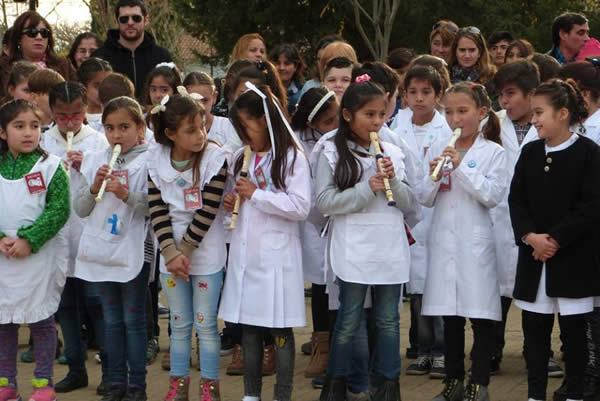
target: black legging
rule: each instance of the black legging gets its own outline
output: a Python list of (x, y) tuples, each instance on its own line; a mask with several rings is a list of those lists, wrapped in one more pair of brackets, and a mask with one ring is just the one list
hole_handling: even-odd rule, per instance
[(313, 282), (312, 287), (312, 293), (311, 308), (313, 327), (313, 331), (318, 332), (325, 332), (329, 331), (329, 325), (328, 308), (329, 300), (328, 295), (326, 292), (326, 285), (314, 284)]

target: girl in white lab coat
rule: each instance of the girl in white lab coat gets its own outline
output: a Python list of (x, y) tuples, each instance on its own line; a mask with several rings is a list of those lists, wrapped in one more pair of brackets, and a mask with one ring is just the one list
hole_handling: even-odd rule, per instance
[[(324, 375), (329, 353), (329, 331), (328, 296), (326, 292), (325, 269), (325, 249), (326, 239), (320, 235), (326, 220), (322, 214), (316, 209), (314, 202), (316, 195), (314, 187), (314, 182), (316, 171), (312, 171), (312, 203), (311, 212), (307, 220), (300, 223), (301, 230), (302, 254), (304, 280), (312, 283), (311, 307), (313, 327), (313, 332), (311, 338), (311, 359), (305, 371), (305, 377), (316, 377)], [(311, 88), (300, 99), (291, 122), (291, 125), (302, 144), (306, 155), (310, 155), (314, 146), (322, 135), (337, 128), (339, 121), (338, 109), (339, 105), (335, 93), (324, 88)]]
[[(321, 400), (345, 400), (347, 380), (351, 368), (352, 342), (361, 320), (367, 288), (372, 285), (374, 293), (373, 311), (375, 323), (376, 346), (373, 358), (371, 387), (377, 388), (374, 400), (398, 400), (400, 396), (399, 381), (400, 365), (398, 304), (403, 283), (408, 281), (410, 256), (403, 211), (411, 207), (416, 200), (407, 184), (403, 161), (404, 155), (400, 149), (387, 142), (381, 142), (382, 151), (389, 157), (381, 160), (383, 171), (378, 170), (369, 133), (379, 131), (385, 122), (386, 112), (386, 95), (380, 86), (372, 83), (369, 75), (365, 74), (356, 78), (342, 98), (339, 129), (332, 140), (326, 141), (318, 163), (317, 176), (317, 206), (321, 213), (331, 216), (328, 243), (328, 261), (340, 285), (340, 305), (334, 330), (325, 386), (320, 396)], [(389, 207), (385, 195), (384, 177), (389, 179), (390, 188), (396, 202), (396, 207)]]
[(598, 260), (598, 225), (600, 221), (600, 191), (597, 174), (600, 169), (600, 149), (592, 140), (572, 132), (571, 127), (580, 124), (586, 113), (583, 97), (573, 84), (556, 79), (544, 83), (536, 89), (532, 102), (534, 112), (532, 121), (541, 139), (528, 144), (522, 149), (510, 188), (509, 203), (514, 234), (519, 250), (514, 296), (516, 305), (523, 310), (523, 324), (528, 372), (528, 396), (530, 400), (544, 400), (547, 389), (548, 348), (550, 343), (554, 314), (558, 313), (562, 339), (565, 349), (566, 379), (566, 400), (582, 400), (584, 396), (584, 372), (587, 359), (586, 340), (586, 315), (594, 309), (594, 296), (600, 295), (600, 264)]
[(199, 340), (201, 372), (200, 395), (205, 401), (216, 401), (220, 400), (219, 381), (220, 339), (217, 324), (217, 311), (226, 257), (225, 237), (223, 224), (219, 209), (227, 175), (227, 152), (220, 146), (207, 140), (204, 109), (199, 102), (201, 96), (197, 94), (190, 95), (180, 86), (180, 94), (170, 97), (163, 107), (153, 109), (152, 118), (157, 146), (150, 151), (151, 162), (148, 168), (149, 179), (148, 184), (151, 221), (159, 243), (161, 254), (160, 266), (162, 287), (165, 291), (169, 305), (171, 334), (170, 339), (170, 385), (166, 399), (188, 398), (192, 326), (195, 326)]
[[(262, 381), (263, 333), (266, 327), (275, 337), (277, 374), (273, 400), (291, 401), (295, 350), (292, 328), (305, 326), (305, 313), (299, 221), (305, 220), (309, 214), (311, 199), (311, 181), (309, 165), (300, 143), (295, 138), (284, 116), (284, 112), (267, 85), (255, 86), (247, 81), (248, 90), (237, 99), (230, 111), (230, 117), (241, 139), (251, 151), (246, 178), (240, 175), (244, 150), (237, 151), (233, 158), (232, 175), (237, 178), (235, 189), (240, 198), (241, 205), (231, 242), (227, 273), (218, 317), (230, 322), (243, 324), (244, 401), (258, 401), (261, 396)], [(224, 207), (229, 211), (233, 210), (236, 196), (229, 192), (224, 198)]]
[[(422, 183), (420, 198), (423, 205), (434, 208), (427, 241), (428, 270), (425, 285), (422, 314), (444, 317), (446, 384), (442, 393), (434, 401), (477, 400), (488, 399), (487, 387), (489, 383), (490, 362), (492, 354), (494, 322), (501, 319), (500, 297), (496, 268), (495, 244), (490, 209), (496, 206), (502, 199), (507, 187), (507, 177), (505, 153), (501, 146), (499, 121), (491, 109), (491, 101), (482, 85), (467, 82), (458, 84), (447, 90), (444, 99), (447, 121), (452, 129), (462, 128), (462, 134), (456, 143), (456, 148), (447, 147), (447, 138), (435, 142), (428, 152), (429, 165), (423, 166), (427, 171)], [(474, 334), (474, 343), (472, 353), (472, 376), (466, 388), (463, 383), (465, 377), (464, 362), (465, 332), (465, 318), (470, 318)], [(430, 177), (441, 158), (446, 158), (450, 161), (434, 180)], [(487, 122), (480, 132), (480, 122), (486, 118)]]
[[(68, 234), (69, 248), (68, 276), (57, 315), (61, 323), (69, 372), (65, 380), (57, 382), (56, 387), (59, 392), (70, 391), (87, 383), (87, 374), (85, 364), (85, 353), (82, 347), (81, 314), (85, 309), (89, 314), (94, 331), (101, 350), (103, 350), (103, 328), (102, 309), (99, 295), (92, 284), (81, 279), (74, 275), (74, 268), (81, 234), (85, 221), (72, 212), (69, 219), (66, 230)], [(88, 99), (85, 87), (78, 82), (65, 82), (52, 87), (49, 93), (49, 104), (56, 124), (42, 135), (41, 145), (45, 150), (63, 159), (69, 174), (73, 203), (82, 176), (79, 172), (84, 153), (101, 151), (108, 147), (106, 136), (83, 124), (86, 114)], [(73, 136), (70, 150), (67, 136), (70, 131)], [(84, 303), (79, 302), (83, 299)]]
[[(121, 145), (121, 151), (110, 173), (108, 163), (113, 157), (113, 149), (109, 148), (105, 150), (86, 154), (80, 169), (82, 176), (74, 204), (74, 208), (79, 217), (86, 218), (86, 223), (82, 232), (75, 266), (75, 275), (87, 281), (94, 282), (101, 296), (104, 318), (105, 351), (108, 363), (107, 372), (108, 390), (104, 399), (117, 399), (126, 396), (132, 399), (146, 399), (146, 347), (147, 343), (145, 309), (150, 268), (150, 263), (144, 261), (144, 242), (147, 232), (146, 218), (148, 214), (147, 175), (147, 153), (148, 145), (144, 143), (145, 123), (140, 105), (133, 98), (119, 97), (110, 101), (104, 109), (102, 119), (107, 139), (111, 146)], [(105, 180), (106, 190), (99, 203), (95, 201)]]
[[(422, 66), (418, 65), (409, 69), (405, 78), (405, 96), (408, 112), (400, 113), (397, 117), (395, 132), (407, 142), (419, 163), (421, 170), (428, 150), (434, 142), (441, 139), (446, 141), (452, 133), (446, 121), (436, 109), (442, 97), (442, 80), (438, 72), (432, 66)], [(418, 356), (415, 362), (408, 366), (407, 375), (420, 375), (429, 374), (434, 378), (443, 378), (445, 374), (443, 320), (441, 316), (426, 316), (421, 314), (422, 304), (422, 298), (427, 270), (427, 263), (426, 240), (433, 213), (433, 209), (425, 208), (422, 214), (422, 220), (410, 230), (416, 242), (410, 247), (411, 255), (410, 278), (407, 288), (408, 292), (411, 296), (411, 313), (415, 313), (418, 320)]]

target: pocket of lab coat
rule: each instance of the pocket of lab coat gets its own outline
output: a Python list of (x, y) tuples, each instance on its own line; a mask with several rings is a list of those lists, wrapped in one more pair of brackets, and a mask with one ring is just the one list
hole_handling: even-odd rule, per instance
[(472, 245), (471, 249), (475, 258), (475, 260), (481, 263), (487, 263), (490, 259), (494, 259), (495, 255), (495, 247), (494, 238), (492, 230), (492, 227), (478, 226), (474, 226), (472, 233)]
[(398, 262), (402, 261), (402, 255), (398, 241), (406, 241), (406, 234), (402, 224), (394, 224), (395, 219), (388, 214), (382, 213), (359, 213), (348, 215), (346, 221), (346, 253), (349, 260), (358, 263), (389, 262)]
[(291, 249), (288, 248), (291, 240), (291, 233), (280, 231), (269, 231), (262, 234), (260, 252), (261, 265), (266, 266), (270, 266), (275, 264), (282, 265), (289, 265), (291, 262)]
[(103, 265), (108, 267), (123, 268), (127, 268), (128, 266), (130, 247), (126, 237), (123, 233), (115, 235), (105, 231), (88, 228), (82, 233), (79, 247), (78, 258), (84, 261)]

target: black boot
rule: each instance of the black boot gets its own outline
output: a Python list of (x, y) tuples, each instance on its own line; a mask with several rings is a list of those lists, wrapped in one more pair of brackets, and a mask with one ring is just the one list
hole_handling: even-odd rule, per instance
[(324, 386), (320, 395), (319, 401), (345, 401), (346, 395), (346, 377), (333, 377), (327, 376), (325, 382)]
[(399, 378), (389, 379), (386, 378), (380, 386), (378, 386), (376, 391), (373, 397), (373, 401), (401, 401), (400, 389), (399, 382)]
[(88, 377), (86, 373), (79, 375), (69, 372), (66, 377), (62, 380), (55, 384), (55, 391), (58, 393), (67, 393), (75, 390), (80, 388), (84, 388), (88, 386)]
[(567, 389), (566, 382), (564, 379), (561, 385), (553, 394), (553, 401), (566, 401), (567, 397)]

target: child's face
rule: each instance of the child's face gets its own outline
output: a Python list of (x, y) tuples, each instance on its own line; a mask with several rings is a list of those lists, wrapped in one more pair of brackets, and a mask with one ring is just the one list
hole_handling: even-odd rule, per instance
[(352, 68), (348, 67), (349, 68), (333, 68), (329, 69), (325, 75), (323, 82), (323, 86), (335, 93), (339, 103), (340, 102), (346, 90), (349, 86), (351, 82)]
[(32, 111), (28, 110), (20, 113), (11, 121), (7, 125), (6, 130), (0, 129), (0, 137), (7, 142), (9, 150), (14, 157), (21, 153), (30, 153), (38, 147), (41, 134), (41, 123), (39, 119)]
[(470, 68), (477, 64), (480, 57), (480, 52), (475, 42), (471, 39), (467, 37), (461, 37), (458, 42), (456, 50), (456, 57), (459, 65), (464, 68)]
[(204, 107), (206, 115), (210, 115), (214, 104), (216, 101), (218, 93), (212, 86), (208, 85), (187, 85), (186, 90), (190, 93), (195, 93), (200, 94), (203, 98), (199, 101)]
[(165, 77), (158, 75), (151, 80), (149, 87), (149, 94), (150, 100), (153, 105), (159, 104), (165, 95), (173, 96), (173, 90), (167, 81)]
[(126, 109), (121, 108), (107, 115), (104, 124), (105, 133), (108, 141), (111, 146), (118, 144), (121, 144), (122, 148), (122, 153), (126, 153), (135, 146), (141, 144), (144, 138), (145, 126), (144, 124), (137, 124)]
[(408, 106), (416, 117), (423, 117), (432, 115), (434, 111), (436, 104), (440, 99), (440, 93), (437, 96), (434, 89), (429, 80), (411, 79), (408, 87), (405, 92), (405, 96)]
[(56, 102), (52, 108), (53, 118), (59, 130), (62, 134), (66, 134), (68, 132), (78, 133), (80, 130), (84, 121), (87, 108), (81, 99), (76, 99), (76, 100), (68, 104), (58, 100)]
[(324, 134), (338, 128), (339, 124), (339, 105), (336, 99), (328, 109), (321, 114), (319, 118), (308, 124), (311, 128), (322, 134)]
[(194, 116), (187, 116), (180, 124), (175, 132), (166, 129), (166, 136), (174, 142), (174, 150), (178, 152), (178, 154), (187, 154), (191, 155), (202, 151), (206, 144), (207, 135), (205, 125), (205, 118), (199, 113)]
[[(502, 108), (506, 110), (507, 116), (510, 120), (521, 123), (521, 119), (528, 118), (531, 111), (531, 104), (532, 92), (525, 94), (522, 90), (513, 83), (509, 83), (500, 90), (499, 97), (499, 103)], [(526, 123), (530, 121), (525, 121), (522, 123)]]
[(240, 111), (239, 115), (242, 125), (244, 126), (250, 142), (249, 144), (254, 151), (265, 151), (270, 148), (268, 135), (268, 129), (265, 116), (258, 118), (253, 117), (244, 111)]
[(14, 99), (20, 99), (25, 100), (32, 103), (32, 95), (29, 89), (27, 80), (24, 80), (15, 87), (10, 86), (7, 88), (10, 96)]
[(444, 99), (446, 119), (451, 129), (462, 128), (462, 133), (461, 138), (467, 138), (477, 134), (479, 131), (479, 123), (484, 118), (488, 111), (487, 107), (478, 108), (474, 100), (467, 93), (456, 93), (452, 92), (447, 94)]
[(512, 47), (508, 52), (506, 55), (506, 63), (509, 63), (517, 60), (523, 58), (521, 55), (520, 50), (516, 47)]
[(343, 109), (343, 118), (347, 121), (359, 144), (367, 147), (370, 142), (370, 132), (378, 132), (382, 127), (386, 120), (386, 102), (384, 96), (376, 96), (362, 107), (354, 112), (353, 114), (347, 109)]
[(93, 106), (100, 108), (103, 106), (99, 98), (99, 86), (102, 81), (110, 72), (97, 72), (89, 82), (86, 88), (87, 89), (88, 105)]
[(297, 68), (295, 64), (290, 61), (289, 60), (286, 55), (282, 54), (276, 62), (276, 67), (281, 79), (284, 84), (289, 84), (292, 80)]
[(540, 138), (550, 139), (559, 135), (566, 129), (568, 129), (569, 114), (567, 109), (563, 108), (559, 110), (556, 110), (549, 101), (548, 97), (544, 95), (532, 96), (532, 106), (533, 112), (532, 123), (536, 128)]
[(507, 47), (508, 49), (509, 42), (505, 40), (502, 40), (491, 46), (490, 51), (492, 58), (494, 64), (499, 67), (505, 63), (505, 58)]

